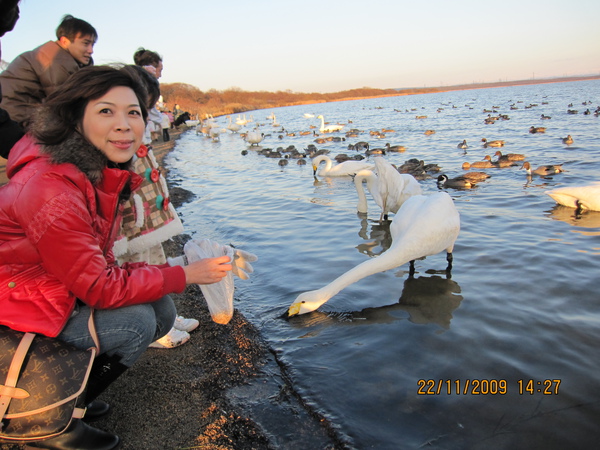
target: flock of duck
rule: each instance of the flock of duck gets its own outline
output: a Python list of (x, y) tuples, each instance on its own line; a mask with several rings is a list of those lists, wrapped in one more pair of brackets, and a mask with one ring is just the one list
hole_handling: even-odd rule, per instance
[[(367, 276), (410, 263), (410, 272), (414, 272), (414, 260), (446, 251), (447, 273), (452, 270), (452, 251), (460, 230), (460, 217), (452, 199), (443, 189), (470, 189), (492, 176), (484, 171), (470, 169), (484, 169), (518, 167), (525, 170), (528, 176), (549, 177), (563, 172), (562, 164), (549, 164), (533, 167), (523, 154), (501, 152), (506, 141), (481, 139), (482, 148), (497, 148), (493, 156), (487, 154), (482, 161), (466, 162), (461, 166), (465, 173), (451, 178), (441, 172), (441, 166), (413, 158), (398, 166), (391, 164), (383, 155), (390, 152), (405, 152), (406, 146), (386, 144), (374, 149), (366, 140), (348, 144), (347, 149), (354, 154), (341, 153), (332, 158), (328, 156), (329, 150), (319, 149), (312, 143), (300, 151), (293, 145), (274, 149), (258, 146), (263, 140), (276, 134), (280, 140), (287, 136), (313, 134), (316, 143), (339, 142), (359, 136), (361, 132), (353, 127), (343, 137), (339, 135), (348, 124), (328, 124), (322, 115), (318, 115), (320, 127), (307, 132), (289, 133), (277, 121), (274, 114), (268, 117), (273, 127), (281, 127), (274, 133), (265, 133), (257, 127), (240, 135), (257, 153), (269, 158), (277, 158), (279, 166), (286, 166), (292, 159), (303, 165), (310, 158), (314, 177), (351, 177), (357, 192), (357, 212), (367, 214), (367, 199), (364, 185), (381, 211), (380, 221), (388, 220), (389, 214), (394, 214), (390, 224), (392, 246), (381, 255), (363, 262), (320, 289), (300, 294), (288, 309), (289, 317), (314, 311), (347, 286)], [(558, 188), (545, 192), (558, 203), (581, 211), (588, 210), (600, 211), (600, 181), (585, 185)], [(198, 124), (197, 131), (214, 140), (218, 139), (217, 125), (212, 116)], [(440, 191), (425, 195), (418, 182), (433, 177)], [(228, 130), (235, 134), (252, 121), (239, 116), (235, 123), (230, 116)], [(490, 124), (498, 120), (509, 120), (508, 115), (488, 115), (483, 122)], [(391, 128), (369, 133), (373, 138), (382, 139)], [(532, 134), (544, 134), (547, 128), (531, 126), (528, 131)], [(465, 139), (456, 146), (466, 154), (469, 145)], [(561, 139), (564, 145), (573, 145), (574, 139), (569, 135)], [(435, 130), (426, 130), (425, 134), (432, 135)], [(541, 119), (551, 119), (543, 114)], [(594, 114), (600, 114), (600, 106)], [(312, 113), (304, 118), (313, 118)], [(248, 149), (241, 152), (248, 155)]]

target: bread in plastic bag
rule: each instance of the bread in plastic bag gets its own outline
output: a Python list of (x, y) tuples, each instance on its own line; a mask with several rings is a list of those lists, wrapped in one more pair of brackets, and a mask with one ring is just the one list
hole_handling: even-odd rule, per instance
[[(227, 324), (231, 319), (233, 315), (233, 305), (234, 283), (232, 271), (229, 271), (225, 277), (220, 281), (216, 283), (205, 285), (198, 284), (205, 298), (213, 321), (220, 324)], [(201, 240), (191, 240), (186, 243), (184, 247), (184, 252), (190, 261), (195, 261), (205, 258), (217, 257), (226, 255), (230, 257), (230, 261), (233, 261), (233, 247), (222, 245), (208, 239)]]

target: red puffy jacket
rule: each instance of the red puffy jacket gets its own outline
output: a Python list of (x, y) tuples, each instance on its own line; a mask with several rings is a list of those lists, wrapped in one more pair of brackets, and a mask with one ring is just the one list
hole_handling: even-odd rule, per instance
[[(60, 333), (71, 314), (77, 298), (96, 309), (109, 309), (154, 301), (171, 292), (182, 292), (185, 287), (185, 275), (181, 267), (149, 266), (144, 263), (117, 265), (111, 251), (116, 231), (120, 192), (129, 180), (137, 175), (121, 169), (92, 166), (98, 151), (76, 134), (76, 144), (70, 143), (71, 147), (87, 145), (94, 154), (83, 162), (52, 164), (49, 155), (41, 152), (30, 136), (26, 135), (12, 148), (7, 165), (8, 184), (0, 188), (0, 323), (16, 330), (36, 332), (53, 337)], [(95, 184), (90, 179), (90, 163), (99, 179)]]

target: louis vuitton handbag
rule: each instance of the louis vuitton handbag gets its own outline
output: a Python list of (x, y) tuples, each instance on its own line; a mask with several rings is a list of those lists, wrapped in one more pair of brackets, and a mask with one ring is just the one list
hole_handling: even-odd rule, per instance
[(96, 346), (86, 350), (80, 350), (58, 339), (32, 333), (23, 333), (0, 325), (0, 442), (22, 442), (33, 441), (58, 435), (65, 431), (73, 419), (83, 417), (84, 412), (83, 397), (94, 359), (99, 349), (92, 313), (88, 324)]

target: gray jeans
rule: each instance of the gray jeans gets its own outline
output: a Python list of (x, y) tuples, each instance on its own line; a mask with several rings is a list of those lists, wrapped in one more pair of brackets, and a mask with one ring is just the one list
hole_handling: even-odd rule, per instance
[[(94, 310), (94, 319), (100, 345), (100, 354), (117, 355), (121, 357), (121, 363), (129, 367), (136, 361), (151, 343), (168, 333), (172, 327), (176, 316), (176, 309), (172, 299), (168, 295), (154, 302), (112, 309)], [(81, 349), (87, 349), (94, 345), (88, 327), (90, 308), (86, 305), (77, 304), (73, 314), (60, 334), (58, 338)]]

